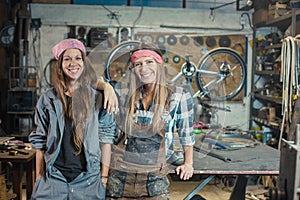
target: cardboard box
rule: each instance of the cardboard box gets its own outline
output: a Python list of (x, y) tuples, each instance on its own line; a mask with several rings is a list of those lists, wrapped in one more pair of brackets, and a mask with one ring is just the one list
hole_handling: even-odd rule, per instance
[(258, 112), (258, 118), (267, 120), (268, 123), (272, 121), (276, 118), (276, 111), (275, 107), (265, 107), (261, 108)]
[(267, 20), (268, 22), (268, 10), (262, 9), (258, 9), (260, 10), (255, 11), (252, 16), (252, 22), (254, 26), (264, 25)]

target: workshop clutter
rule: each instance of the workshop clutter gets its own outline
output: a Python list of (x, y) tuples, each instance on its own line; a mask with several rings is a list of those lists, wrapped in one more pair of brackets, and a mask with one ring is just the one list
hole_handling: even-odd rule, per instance
[[(13, 137), (0, 137), (0, 140), (4, 142), (0, 142), (0, 153), (7, 153), (12, 156), (16, 156), (18, 154), (27, 155), (30, 154), (26, 151), (28, 148), (22, 141), (18, 140), (12, 140), (14, 139)], [(2, 140), (1, 138), (2, 138), (4, 139)], [(6, 140), (8, 141), (5, 141)]]
[(203, 151), (205, 149), (208, 151), (212, 149), (221, 150), (237, 150), (243, 148), (252, 148), (256, 146), (257, 145), (259, 145), (260, 141), (256, 140), (252, 132), (244, 131), (241, 130), (229, 131), (225, 128), (221, 129), (214, 129), (206, 130), (200, 135), (195, 135), (196, 142), (195, 147), (197, 149)]
[(265, 24), (268, 20), (271, 20), (290, 13), (291, 9), (292, 9), (290, 5), (290, 1), (274, 1), (270, 2), (265, 0), (262, 0), (258, 1), (254, 1), (254, 8), (255, 12), (254, 12), (252, 17), (253, 23), (253, 25), (261, 25)]
[(262, 0), (258, 1), (253, 1), (253, 4), (254, 10), (255, 11), (252, 15), (252, 21), (253, 25), (257, 25), (265, 23), (268, 19), (268, 9), (269, 1), (267, 0)]
[[(268, 126), (274, 127), (278, 129), (281, 123), (281, 119), (276, 116), (279, 114), (276, 114), (276, 108), (271, 106), (266, 106), (259, 109), (257, 109), (253, 108), (252, 115), (253, 115), (252, 119), (262, 124)], [(261, 141), (263, 140), (259, 139), (257, 139)]]
[(268, 16), (269, 20), (276, 18), (283, 15), (287, 14), (290, 10), (291, 9), (288, 3), (286, 3), (288, 2), (284, 3), (277, 2), (273, 4), (269, 4), (268, 12)]
[(276, 116), (276, 111), (275, 107), (262, 107), (258, 112), (258, 117), (261, 119), (265, 119), (269, 122), (274, 120)]
[[(256, 59), (256, 69), (257, 71), (261, 71), (265, 70), (270, 71), (280, 72), (281, 64), (281, 53), (280, 49), (281, 45), (281, 40), (283, 39), (283, 35), (281, 31), (279, 30), (268, 34), (264, 36), (258, 36), (256, 40), (257, 55)], [(267, 48), (271, 46), (274, 47), (279, 47), (277, 48)]]

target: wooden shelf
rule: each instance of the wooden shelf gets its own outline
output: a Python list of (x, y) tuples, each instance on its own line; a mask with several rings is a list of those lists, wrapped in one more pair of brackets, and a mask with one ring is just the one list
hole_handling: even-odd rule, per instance
[(266, 75), (270, 76), (275, 75), (280, 75), (280, 72), (277, 70), (260, 70), (262, 71), (255, 70), (254, 74), (255, 73), (257, 75)]
[[(286, 30), (291, 24), (292, 18), (292, 11), (289, 12), (289, 13), (273, 19), (269, 20), (263, 24), (259, 24), (259, 27), (268, 26), (275, 26), (282, 30)], [(300, 19), (300, 10), (296, 10), (295, 12), (297, 20)]]
[(280, 129), (281, 123), (279, 122), (269, 121), (265, 119), (262, 119), (258, 117), (252, 117), (252, 121), (253, 120), (258, 123), (263, 125), (277, 129)]
[[(252, 91), (254, 92), (251, 99), (251, 106), (250, 119), (250, 126), (254, 126), (252, 122), (254, 122), (259, 126), (266, 126), (273, 130), (278, 131), (282, 131), (285, 133), (288, 129), (288, 123), (282, 128), (282, 116), (279, 114), (281, 110), (282, 101), (282, 97), (275, 97), (272, 95), (263, 95), (260, 93), (256, 93), (253, 91), (265, 90), (264, 88), (256, 89), (255, 86), (254, 77), (251, 82), (252, 84)], [(282, 47), (282, 43), (281, 42), (274, 44), (267, 44), (267, 46), (263, 46), (259, 43), (253, 46), (253, 57), (252, 68), (253, 66), (252, 76), (260, 76), (264, 79), (268, 80), (269, 78), (275, 81), (277, 84), (280, 73), (279, 69), (277, 65), (281, 62), (278, 56), (280, 53)], [(265, 12), (260, 13), (256, 13), (255, 17), (257, 17), (257, 24), (255, 24), (253, 34), (253, 38), (257, 38), (257, 29), (265, 27), (277, 27), (283, 34), (291, 25), (292, 27), (291, 33), (292, 32), (298, 33), (299, 31), (296, 26), (300, 21), (300, 9), (294, 8), (286, 12), (284, 15), (265, 21), (268, 17)], [(272, 104), (272, 107), (275, 107), (275, 118), (271, 120), (263, 119), (258, 117), (258, 110), (253, 108), (253, 101), (257, 100), (264, 105)], [(260, 63), (257, 63), (257, 56), (276, 56), (277, 58), (271, 63), (265, 63), (268, 68), (261, 68), (264, 69), (271, 69), (269, 70), (264, 70), (260, 71), (256, 70), (256, 66)], [(259, 18), (260, 14), (263, 17)], [(270, 30), (270, 33), (274, 32)], [(279, 129), (283, 128), (283, 130)]]
[[(257, 24), (256, 27), (260, 27), (271, 26), (275, 26), (279, 28), (280, 30), (284, 31), (291, 25), (292, 21), (292, 10), (286, 14), (279, 17), (274, 18), (267, 21), (266, 22)], [(295, 9), (296, 20), (299, 20), (300, 18), (300, 11), (298, 8), (296, 11)]]
[(262, 47), (256, 47), (256, 50), (259, 51), (264, 50), (275, 49), (279, 49), (283, 46), (282, 45), (280, 42), (279, 44), (275, 44)]
[(280, 97), (276, 98), (272, 96), (258, 94), (254, 94), (254, 96), (255, 98), (271, 102), (278, 104), (281, 104), (282, 102), (282, 98)]

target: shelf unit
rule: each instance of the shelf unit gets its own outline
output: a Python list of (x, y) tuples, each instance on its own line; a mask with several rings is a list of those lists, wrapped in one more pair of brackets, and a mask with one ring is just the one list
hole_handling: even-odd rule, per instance
[(37, 100), (37, 74), (36, 67), (30, 66), (25, 67), (9, 67), (9, 81), (8, 100), (7, 107), (8, 105), (7, 114), (11, 116), (11, 122), (10, 135), (16, 137), (27, 137), (30, 132), (32, 131), (33, 127), (33, 122), (34, 110)]
[[(269, 52), (276, 52), (281, 51), (281, 42), (264, 46), (257, 46), (258, 42), (257, 36), (256, 34), (259, 28), (268, 27), (276, 27), (283, 32), (292, 24), (292, 32), (295, 33), (297, 32), (296, 26), (296, 22), (300, 20), (300, 10), (293, 9), (290, 13), (255, 25), (253, 33), (253, 43), (252, 78), (251, 82), (252, 88), (250, 116), (250, 122), (249, 126), (250, 128), (255, 125), (264, 126), (272, 130), (272, 137), (279, 139), (279, 134), (282, 130), (282, 116), (281, 112), (282, 106), (282, 90), (280, 87), (277, 92), (272, 92), (264, 90), (264, 86), (260, 86), (260, 88), (256, 88), (257, 82), (255, 82), (255, 78), (260, 78), (266, 80), (272, 81), (278, 84), (280, 75), (280, 61), (277, 63), (273, 62), (271, 66), (272, 70), (266, 70), (259, 66), (261, 64), (261, 60), (256, 58), (259, 56), (267, 56)], [(275, 116), (267, 118), (262, 116), (261, 109), (255, 109), (254, 105), (257, 100), (262, 106), (262, 108), (271, 108), (276, 111), (274, 112)], [(286, 136), (288, 128), (286, 124), (285, 124), (283, 132), (285, 137)], [(270, 85), (274, 87), (275, 84)], [(260, 53), (264, 52), (265, 54)]]

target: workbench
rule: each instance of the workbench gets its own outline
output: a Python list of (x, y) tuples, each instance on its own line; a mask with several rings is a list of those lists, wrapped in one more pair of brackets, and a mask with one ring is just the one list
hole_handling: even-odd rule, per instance
[(28, 152), (28, 154), (26, 155), (19, 153), (15, 155), (10, 155), (9, 152), (4, 152), (0, 153), (0, 162), (11, 162), (12, 164), (12, 181), (13, 191), (17, 196), (13, 199), (18, 200), (22, 200), (22, 179), (25, 169), (26, 175), (26, 193), (27, 199), (30, 199), (33, 188), (34, 182), (34, 175), (35, 159), (36, 151), (32, 149), (30, 150), (22, 150)]
[[(225, 158), (225, 160), (208, 155), (204, 153), (198, 151), (194, 149), (194, 174), (201, 175), (210, 175), (199, 184), (190, 194), (185, 197), (185, 200), (189, 200), (211, 180), (217, 175), (238, 175), (235, 186), (230, 198), (232, 200), (241, 200), (245, 199), (245, 194), (248, 176), (254, 175), (277, 176), (279, 175), (280, 156), (280, 151), (262, 143), (258, 142), (255, 146), (251, 147), (239, 148), (234, 150), (218, 149), (210, 149), (209, 152), (218, 155), (222, 158)], [(200, 142), (196, 138), (196, 142), (195, 147), (200, 148), (204, 148)], [(171, 170), (171, 173), (175, 173), (175, 172)]]

